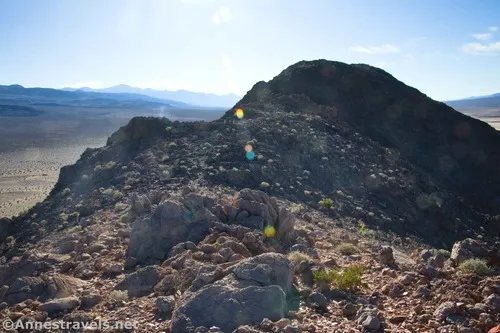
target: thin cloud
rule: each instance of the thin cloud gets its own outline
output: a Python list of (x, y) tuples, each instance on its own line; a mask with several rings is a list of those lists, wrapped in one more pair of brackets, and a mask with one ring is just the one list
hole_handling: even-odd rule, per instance
[(495, 32), (499, 29), (495, 26), (491, 26), (488, 28), (488, 32), (475, 34), (470, 35), (479, 42), (467, 43), (463, 44), (459, 49), (464, 53), (472, 55), (495, 55), (500, 54), (500, 41), (490, 41), (493, 39)]
[(231, 12), (229, 8), (227, 7), (219, 7), (212, 15), (212, 21), (214, 25), (219, 25), (225, 22), (227, 22), (231, 20)]
[(489, 40), (492, 39), (493, 35), (498, 29), (496, 26), (493, 26), (489, 27), (487, 32), (483, 33), (481, 33), (471, 34), (472, 37), (478, 40), (483, 41)]
[(383, 44), (385, 45), (373, 46), (359, 46), (351, 47), (350, 50), (356, 52), (367, 54), (383, 54), (400, 53), (401, 49), (396, 45), (392, 44)]
[(476, 39), (479, 40), (483, 41), (488, 40), (492, 38), (492, 34), (488, 32), (489, 33), (484, 33), (472, 34), (471, 36)]
[(468, 43), (463, 45), (462, 44), (461, 51), (467, 54), (476, 55), (496, 55), (500, 54), (500, 41), (496, 42), (486, 43)]

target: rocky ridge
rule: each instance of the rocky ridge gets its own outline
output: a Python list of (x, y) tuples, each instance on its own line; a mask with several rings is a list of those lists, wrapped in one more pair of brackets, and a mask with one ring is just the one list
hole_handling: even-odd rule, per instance
[[(493, 129), (429, 99), (380, 70), (367, 66), (321, 61), (294, 64), (270, 82), (258, 84), (219, 121), (184, 123), (154, 118), (135, 118), (109, 138), (106, 147), (87, 150), (76, 164), (62, 169), (58, 182), (48, 199), (14, 220), (0, 219), (1, 262), (0, 269), (0, 319), (56, 321), (132, 320), (139, 324), (138, 332), (412, 332), (485, 332), (500, 324), (499, 233), (495, 202), (498, 198), (498, 174), (494, 174), (500, 139)], [(361, 282), (346, 288), (339, 280), (324, 284), (317, 272), (345, 272), (354, 267), (363, 267)], [(489, 271), (469, 274), (459, 266), (471, 259), (482, 259)], [(242, 120), (233, 115), (238, 107), (245, 111)]]

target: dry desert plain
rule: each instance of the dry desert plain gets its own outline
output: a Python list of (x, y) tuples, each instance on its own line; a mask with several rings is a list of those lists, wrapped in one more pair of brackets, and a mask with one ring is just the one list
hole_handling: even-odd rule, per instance
[(37, 117), (0, 117), (0, 217), (8, 217), (15, 216), (28, 209), (45, 198), (57, 180), (61, 166), (75, 163), (86, 148), (93, 148), (105, 145), (107, 138), (121, 126), (125, 125), (135, 115), (166, 116), (172, 120), (188, 121), (199, 120), (210, 120), (218, 118), (222, 115), (223, 111), (219, 110), (175, 110), (169, 113), (151, 113), (134, 111), (108, 110), (104, 113), (91, 112), (87, 109), (83, 110), (73, 109), (70, 115), (59, 112), (51, 112)]

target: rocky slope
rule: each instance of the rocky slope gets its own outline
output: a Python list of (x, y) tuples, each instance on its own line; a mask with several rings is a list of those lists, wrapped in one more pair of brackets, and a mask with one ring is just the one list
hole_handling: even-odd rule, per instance
[[(258, 82), (247, 95), (218, 121), (182, 123), (156, 118), (135, 118), (111, 136), (104, 148), (86, 150), (75, 165), (64, 167), (50, 196), (20, 218), (0, 220), (1, 261), (0, 282), (1, 319), (56, 321), (130, 320), (139, 323), (138, 332), (241, 332), (485, 332), (500, 323), (499, 237), (500, 178), (497, 165), (500, 157), (500, 134), (489, 126), (430, 99), (377, 68), (321, 60), (294, 64), (268, 83)], [(475, 257), (490, 268), (468, 274), (460, 264)], [(362, 278), (350, 286), (338, 278), (363, 266)], [(335, 280), (325, 282), (319, 272), (337, 273)]]

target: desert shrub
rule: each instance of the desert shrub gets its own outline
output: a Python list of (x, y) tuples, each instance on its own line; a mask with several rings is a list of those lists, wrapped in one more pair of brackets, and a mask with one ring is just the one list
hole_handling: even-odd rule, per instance
[(137, 183), (138, 181), (139, 183), (139, 179), (131, 177), (130, 177), (125, 180), (125, 184), (129, 184), (128, 185)]
[(70, 221), (77, 221), (79, 217), (80, 213), (76, 211), (74, 212), (73, 212), (67, 216), (67, 220)]
[(99, 164), (97, 164), (94, 168), (94, 172), (98, 172), (98, 171), (102, 170), (102, 166)]
[(68, 233), (77, 233), (82, 231), (83, 229), (83, 227), (81, 226), (75, 226), (73, 227), (69, 229), (68, 228)]
[(132, 186), (130, 185), (125, 185), (124, 187), (123, 185), (123, 190), (127, 191), (132, 189)]
[(113, 161), (109, 161), (111, 162), (106, 163), (104, 167), (104, 168), (109, 169), (111, 169), (115, 167), (117, 163)]
[(461, 272), (474, 274), (477, 275), (486, 275), (490, 273), (491, 271), (487, 264), (484, 260), (478, 259), (468, 259), (461, 263), (458, 268)]
[(15, 238), (12, 236), (8, 236), (5, 241), (6, 243), (10, 245), (10, 244), (14, 244), (15, 242)]
[(129, 298), (128, 291), (124, 290), (113, 290), (109, 295), (109, 297), (112, 301), (117, 302), (124, 302), (128, 300)]
[(65, 188), (61, 193), (62, 196), (66, 196), (70, 194), (71, 193), (71, 189), (67, 188)]
[(109, 189), (102, 190), (102, 194), (107, 196), (111, 196), (114, 192), (115, 191), (111, 188), (107, 188)]
[(297, 214), (304, 209), (303, 205), (299, 204), (292, 204), (292, 205), (290, 209), (291, 213), (296, 214)]
[(124, 196), (124, 194), (120, 191), (117, 190), (113, 192), (113, 197), (115, 200), (119, 200), (123, 198)]
[(349, 255), (358, 254), (360, 251), (358, 247), (353, 244), (349, 243), (343, 243), (339, 245), (336, 248), (337, 251), (344, 255)]
[(318, 283), (324, 282), (332, 284), (336, 287), (343, 290), (352, 290), (357, 289), (362, 286), (362, 275), (364, 271), (364, 267), (360, 265), (352, 265), (347, 267), (344, 271), (321, 269), (313, 271), (313, 279)]
[(59, 219), (63, 222), (67, 221), (68, 219), (68, 214), (64, 212), (59, 214)]
[(128, 207), (125, 203), (119, 202), (115, 204), (114, 209), (117, 212), (122, 211)]
[(439, 253), (446, 257), (447, 258), (449, 258), (451, 255), (450, 251), (443, 249), (439, 249), (438, 252)]
[(129, 219), (128, 217), (128, 213), (123, 213), (125, 214), (120, 215), (120, 222), (124, 224), (128, 223)]
[(293, 251), (288, 254), (288, 259), (295, 265), (303, 261), (312, 262), (313, 260), (308, 254), (298, 251)]
[(319, 200), (319, 204), (323, 207), (328, 208), (332, 208), (333, 206), (333, 200), (329, 198), (325, 198), (320, 201)]
[(358, 221), (358, 232), (362, 234), (365, 234), (369, 232), (369, 230), (366, 226), (366, 224), (362, 221)]

